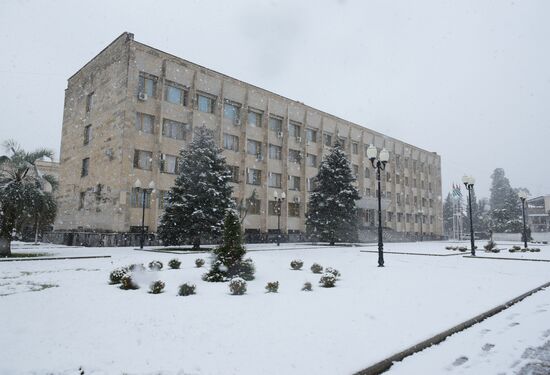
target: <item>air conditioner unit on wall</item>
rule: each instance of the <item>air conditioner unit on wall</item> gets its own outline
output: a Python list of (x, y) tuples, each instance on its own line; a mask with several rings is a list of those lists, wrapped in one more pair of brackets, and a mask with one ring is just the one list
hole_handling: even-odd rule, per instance
[(241, 120), (238, 118), (237, 117), (234, 121), (234, 125), (237, 126), (241, 125)]
[(281, 131), (279, 131), (277, 135), (278, 137), (279, 138), (283, 138), (283, 132)]
[(146, 101), (148, 99), (148, 95), (147, 94), (143, 92), (139, 92), (138, 95), (138, 99), (142, 101)]
[(302, 142), (302, 138), (299, 136), (296, 137), (296, 142), (301, 143)]
[(298, 196), (294, 196), (293, 200), (294, 200), (295, 203), (300, 203), (300, 197)]

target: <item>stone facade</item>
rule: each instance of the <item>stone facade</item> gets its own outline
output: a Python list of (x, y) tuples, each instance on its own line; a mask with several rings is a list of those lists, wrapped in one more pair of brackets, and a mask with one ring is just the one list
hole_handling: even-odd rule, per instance
[(360, 219), (364, 227), (375, 226), (376, 188), (375, 173), (365, 155), (369, 143), (388, 149), (391, 155), (387, 170), (383, 175), (382, 191), (386, 193), (384, 204), (386, 225), (391, 231), (414, 235), (420, 231), (419, 212), (424, 211), (424, 235), (442, 236), (441, 170), (440, 156), (257, 87), (208, 69), (135, 41), (132, 34), (125, 32), (68, 80), (65, 101), (60, 159), (60, 178), (59, 211), (56, 230), (91, 230), (109, 232), (127, 232), (141, 225), (141, 193), (135, 187), (138, 179), (145, 188), (153, 181), (156, 190), (146, 197), (145, 224), (151, 232), (155, 232), (162, 209), (162, 196), (173, 185), (175, 158), (191, 139), (194, 127), (204, 124), (214, 131), (228, 163), (235, 173), (233, 187), (236, 200), (248, 200), (254, 191), (256, 197), (243, 224), (248, 233), (269, 233), (277, 229), (277, 218), (272, 211), (273, 192), (287, 192), (287, 204), (283, 206), (281, 224), (284, 233), (296, 234), (305, 232), (305, 211), (313, 178), (323, 157), (337, 139), (342, 140), (357, 175), (357, 185), (362, 197)]

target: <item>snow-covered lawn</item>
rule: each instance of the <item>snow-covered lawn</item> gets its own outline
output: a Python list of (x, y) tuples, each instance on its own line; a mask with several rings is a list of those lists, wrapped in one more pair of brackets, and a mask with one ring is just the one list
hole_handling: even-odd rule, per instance
[[(256, 279), (248, 283), (248, 293), (243, 296), (230, 296), (226, 283), (205, 283), (200, 278), (207, 268), (197, 269), (193, 262), (198, 257), (208, 258), (207, 254), (175, 254), (144, 252), (126, 248), (82, 248), (38, 247), (36, 251), (50, 253), (55, 256), (109, 255), (113, 258), (9, 262), (0, 262), (0, 314), (3, 318), (0, 328), (0, 373), (72, 373), (81, 366), (89, 374), (117, 373), (208, 374), (337, 374), (357, 371), (550, 280), (550, 263), (467, 259), (460, 256), (436, 257), (386, 254), (386, 268), (377, 268), (377, 254), (360, 250), (377, 250), (375, 246), (353, 247), (333, 247), (284, 244), (279, 250), (271, 244), (248, 246), (257, 268)], [(155, 259), (161, 260), (166, 267), (160, 272), (147, 271), (140, 290), (125, 291), (108, 283), (109, 272), (116, 267), (137, 263), (146, 263)], [(324, 289), (317, 286), (319, 275), (312, 274), (309, 268), (313, 262), (338, 269), (342, 274), (336, 288)], [(386, 251), (448, 254), (445, 243), (386, 244)], [(189, 297), (177, 297), (178, 284), (189, 282), (197, 284), (197, 294)], [(166, 282), (165, 293), (158, 295), (149, 294), (147, 284), (157, 278)], [(265, 294), (267, 281), (280, 281), (279, 294)], [(167, 270), (167, 261), (175, 257), (183, 261), (181, 270)], [(304, 260), (304, 270), (292, 271), (288, 264), (295, 258)], [(314, 292), (302, 292), (301, 287), (308, 280), (314, 284)], [(540, 258), (550, 249), (546, 248), (539, 253)]]

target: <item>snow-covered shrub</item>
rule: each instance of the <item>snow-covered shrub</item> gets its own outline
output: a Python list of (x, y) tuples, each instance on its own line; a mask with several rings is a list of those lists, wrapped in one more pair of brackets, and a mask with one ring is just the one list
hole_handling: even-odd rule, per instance
[(154, 260), (150, 262), (149, 265), (148, 264), (150, 270), (157, 271), (161, 270), (163, 268), (163, 264), (162, 262), (157, 260)]
[(458, 247), (458, 250), (462, 252), (466, 252), (468, 250), (467, 247), (461, 246), (462, 247)]
[(446, 246), (445, 249), (448, 250), (453, 250), (453, 247), (451, 246)]
[(202, 275), (202, 279), (203, 281), (214, 282), (221, 282), (226, 281), (226, 272), (225, 270), (226, 268), (219, 259), (217, 259), (213, 261), (211, 265), (211, 269), (206, 273)]
[(110, 279), (110, 283), (113, 284), (118, 284), (121, 282), (121, 278), (127, 273), (128, 273), (128, 269), (124, 267), (120, 267), (112, 270), (109, 277)]
[(279, 286), (279, 282), (277, 281), (273, 282), (268, 282), (265, 288), (266, 289), (268, 293), (277, 293), (278, 291)]
[(168, 262), (168, 266), (172, 269), (179, 269), (181, 265), (181, 261), (175, 258), (173, 259), (172, 259)]
[(525, 252), (529, 251), (529, 248), (523, 248), (522, 247), (521, 252)]
[(165, 286), (165, 284), (163, 281), (159, 280), (155, 281), (150, 284), (150, 289), (149, 293), (153, 294), (157, 294), (162, 293)]
[(120, 279), (121, 285), (121, 289), (129, 290), (134, 289), (139, 289), (139, 287), (137, 283), (132, 279), (132, 277), (131, 273), (127, 273)]
[(185, 283), (183, 285), (182, 283), (179, 287), (178, 295), (183, 296), (187, 296), (195, 294), (196, 285), (195, 284)]
[(229, 287), (231, 294), (236, 295), (243, 295), (247, 290), (247, 284), (245, 280), (239, 277), (234, 277), (229, 283)]
[(132, 264), (127, 268), (132, 272), (144, 272), (146, 269), (144, 265), (140, 263), (138, 264)]
[(339, 278), (341, 275), (339, 271), (331, 267), (327, 267), (325, 270), (325, 273), (329, 273), (333, 274), (336, 278)]
[(301, 290), (304, 291), (312, 291), (312, 286), (311, 282), (305, 282)]
[(318, 274), (322, 272), (323, 271), (323, 267), (319, 264), (317, 263), (313, 263), (310, 269), (311, 269), (312, 272)]
[(251, 258), (247, 258), (240, 262), (238, 276), (247, 281), (249, 281), (254, 280), (255, 268), (254, 262)]
[(331, 273), (324, 273), (321, 277), (319, 282), (322, 287), (329, 288), (334, 287), (336, 282), (336, 277)]
[(290, 265), (293, 270), (300, 270), (303, 266), (303, 261), (298, 259), (296, 259), (291, 261)]
[(195, 261), (195, 264), (197, 268), (201, 268), (205, 263), (205, 260), (201, 258), (197, 258)]

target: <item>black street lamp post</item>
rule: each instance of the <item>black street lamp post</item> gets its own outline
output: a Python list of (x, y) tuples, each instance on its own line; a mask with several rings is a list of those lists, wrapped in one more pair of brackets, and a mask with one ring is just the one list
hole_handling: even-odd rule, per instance
[(524, 191), (519, 191), (518, 195), (522, 203), (522, 207), (523, 225), (523, 232), (524, 248), (527, 248), (527, 232), (526, 225), (525, 206), (525, 202), (528, 197), (527, 193)]
[(423, 222), (424, 214), (423, 210), (421, 210), (419, 211), (420, 217), (420, 242), (423, 242)]
[(468, 191), (469, 211), (470, 225), (471, 255), (475, 257), (475, 241), (473, 225), (472, 205), (471, 196), (471, 190), (472, 190), (474, 186), (475, 180), (473, 177), (469, 176), (463, 176), (462, 181), (467, 189)]
[(143, 249), (144, 245), (145, 237), (145, 215), (146, 201), (146, 197), (148, 193), (152, 195), (154, 191), (155, 185), (152, 180), (149, 184), (149, 189), (141, 188), (141, 182), (138, 178), (134, 184), (134, 186), (138, 192), (138, 198), (141, 191), (142, 199), (142, 213), (141, 228), (140, 245), (140, 249)]
[(389, 159), (389, 153), (386, 149), (382, 149), (379, 154), (377, 148), (371, 144), (367, 149), (367, 156), (370, 161), (372, 165), (376, 170), (377, 185), (378, 189), (377, 195), (378, 201), (378, 267), (384, 267), (383, 250), (383, 242), (382, 219), (381, 194), (381, 171), (385, 170), (385, 167)]
[(280, 246), (281, 233), (280, 224), (280, 219), (282, 211), (282, 201), (283, 203), (286, 198), (286, 196), (285, 192), (282, 192), (280, 198), (278, 195), (277, 191), (274, 192), (275, 205), (278, 221), (277, 220), (278, 228), (277, 226), (278, 231), (277, 236), (277, 246)]

